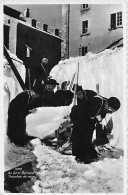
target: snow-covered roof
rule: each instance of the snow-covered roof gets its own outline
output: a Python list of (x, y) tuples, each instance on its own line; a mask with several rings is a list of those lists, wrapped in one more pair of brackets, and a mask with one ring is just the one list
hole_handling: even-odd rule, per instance
[(78, 62), (82, 60), (95, 60), (101, 57), (103, 57), (111, 55), (115, 53), (116, 53), (122, 49), (124, 48), (116, 48), (114, 50), (110, 49), (107, 49), (97, 54), (96, 54), (89, 52), (84, 56), (72, 57), (68, 58), (70, 59), (61, 60), (58, 64), (58, 65), (73, 62)]
[(120, 47), (124, 46), (123, 45), (123, 38), (120, 38), (120, 39), (114, 42), (105, 49), (114, 49)]

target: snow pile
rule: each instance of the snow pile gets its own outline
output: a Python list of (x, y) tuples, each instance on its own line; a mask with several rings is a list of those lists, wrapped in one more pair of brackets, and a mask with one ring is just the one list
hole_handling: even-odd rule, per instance
[[(7, 60), (4, 56), (3, 61), (3, 69), (4, 67), (3, 74), (4, 74), (3, 81), (3, 89), (4, 105), (4, 111), (5, 129), (6, 127), (6, 123), (8, 108), (10, 101), (14, 98), (21, 92), (23, 91), (19, 83), (12, 70), (10, 65), (9, 65)], [(8, 52), (10, 56), (13, 60), (12, 60), (20, 75), (24, 82), (25, 82), (25, 66), (24, 66), (22, 61), (20, 59), (19, 60), (15, 54), (12, 54), (8, 49)]]
[(123, 94), (123, 48), (117, 48), (114, 50), (106, 50), (98, 54), (95, 54), (89, 53), (85, 56), (67, 59), (63, 61), (60, 61), (58, 65), (57, 65), (51, 70), (50, 75), (57, 80), (57, 82), (61, 83), (66, 80), (71, 81), (73, 76), (77, 71), (78, 67), (78, 62), (79, 64), (79, 72), (78, 85), (82, 85), (83, 89), (91, 89), (95, 91), (96, 91), (96, 86), (99, 85), (99, 94), (107, 98), (113, 96), (117, 97), (120, 101), (121, 103), (121, 107), (117, 112), (112, 115), (113, 123), (114, 124), (113, 131), (114, 138), (111, 143), (114, 146), (118, 146), (119, 148), (123, 148)]
[[(10, 92), (11, 97), (10, 101), (17, 95), (21, 92), (23, 91), (19, 83), (12, 70), (11, 67), (8, 62), (6, 58), (4, 56), (3, 60), (4, 72), (4, 76), (6, 79), (7, 84)], [(22, 61), (14, 54), (12, 54), (8, 49), (8, 52), (13, 62), (21, 77), (24, 82), (25, 82), (25, 66), (23, 65), (23, 61)], [(14, 83), (12, 87), (12, 82)], [(12, 91), (13, 89), (13, 93)], [(10, 79), (12, 80), (9, 80)]]
[(33, 154), (27, 146), (25, 147), (21, 147), (17, 146), (13, 143), (11, 143), (7, 137), (7, 135), (5, 135), (4, 138), (4, 171), (7, 171), (21, 165), (22, 164), (23, 164), (32, 160), (35, 158)]
[(37, 168), (40, 168), (40, 170), (37, 174), (39, 178), (34, 184), (33, 189), (35, 193), (123, 193), (123, 182), (124, 177), (123, 168), (123, 156), (118, 159), (106, 159), (97, 161), (90, 164), (83, 164), (77, 163), (72, 155), (63, 155), (52, 149), (43, 145), (39, 144), (35, 146), (34, 154), (36, 155), (38, 163), (37, 164)]
[(70, 104), (70, 106), (54, 107), (43, 107), (37, 108), (37, 112), (33, 114), (28, 115), (26, 118), (26, 131), (28, 135), (34, 136), (39, 138), (42, 139), (52, 134), (55, 134), (55, 130), (57, 130), (62, 122), (64, 121), (64, 116), (68, 114), (70, 112), (71, 106)]

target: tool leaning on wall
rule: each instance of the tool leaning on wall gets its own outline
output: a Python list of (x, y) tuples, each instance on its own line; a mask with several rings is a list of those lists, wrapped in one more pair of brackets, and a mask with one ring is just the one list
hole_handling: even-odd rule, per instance
[[(72, 128), (72, 124), (70, 120), (71, 119), (67, 119), (68, 123), (67, 126), (63, 127), (62, 128), (62, 123), (60, 126), (56, 131), (57, 144), (57, 148), (59, 152), (63, 153), (71, 144)], [(72, 79), (70, 83), (69, 90), (73, 90), (72, 89), (74, 82), (76, 76), (77, 76), (75, 85), (74, 96), (72, 106), (77, 105), (77, 95), (76, 95), (78, 83), (79, 73), (79, 61), (78, 63), (77, 70), (73, 75)], [(61, 136), (60, 135), (64, 132), (68, 131), (69, 129), (68, 140), (68, 141), (62, 145), (60, 139), (62, 138), (60, 138)], [(64, 112), (66, 113), (65, 110)], [(64, 117), (64, 114), (63, 115)], [(62, 118), (63, 120), (63, 117)]]

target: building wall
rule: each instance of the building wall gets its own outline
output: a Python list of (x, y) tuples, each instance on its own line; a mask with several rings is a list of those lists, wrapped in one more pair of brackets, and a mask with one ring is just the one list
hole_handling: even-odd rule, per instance
[(10, 29), (8, 25), (7, 25), (5, 26), (4, 27), (4, 45), (5, 45), (8, 50), (9, 48), (9, 31)]
[[(123, 28), (118, 28), (114, 30), (109, 30), (110, 26), (110, 14), (122, 11), (123, 9), (123, 5), (121, 4), (89, 4), (90, 9), (81, 12), (81, 4), (71, 4), (70, 7), (70, 14), (69, 43), (69, 56), (78, 56), (79, 54), (79, 49), (80, 45), (83, 46), (87, 46), (88, 48), (88, 52), (97, 53), (103, 50), (112, 43), (117, 40), (123, 37)], [(85, 21), (83, 20), (88, 20), (89, 35), (83, 36), (81, 36), (82, 30), (82, 21)]]
[[(60, 38), (61, 36), (61, 32), (56, 28), (50, 27), (49, 25), (39, 22), (32, 18), (28, 18), (24, 17), (25, 21), (21, 21), (20, 19), (14, 18), (9, 15), (4, 14), (4, 44), (11, 53), (16, 54), (18, 58), (22, 60), (27, 69), (29, 66), (30, 72), (30, 74), (32, 74), (31, 78), (35, 77), (33, 76), (39, 77), (41, 70), (40, 62), (41, 64), (41, 58), (44, 57), (48, 58), (48, 67), (49, 73), (55, 64), (56, 65), (61, 59), (61, 45), (62, 39)], [(30, 49), (30, 56), (27, 56), (27, 45)], [(27, 83), (28, 77), (28, 73), (26, 73), (26, 82)], [(26, 84), (27, 88), (29, 86)], [(13, 10), (11, 10), (12, 12), (13, 14)]]
[(51, 70), (53, 66), (57, 64), (60, 61), (61, 57), (61, 40), (56, 37), (54, 37), (50, 35), (40, 31), (38, 31), (35, 29), (25, 25), (19, 23), (17, 26), (17, 43), (16, 54), (21, 60), (22, 58), (24, 62), (27, 58), (26, 57), (26, 46), (24, 45), (28, 45), (31, 49), (30, 54), (29, 64), (28, 65), (32, 68), (38, 69), (40, 72), (40, 61), (42, 57), (44, 57), (48, 58), (49, 62), (48, 61), (49, 70)]
[[(49, 59), (49, 63), (50, 69), (60, 61), (61, 57), (61, 43), (62, 41), (58, 33), (58, 36), (55, 34), (57, 29), (55, 29), (55, 31), (53, 34), (53, 35), (48, 32), (43, 31), (43, 27), (42, 25), (42, 29), (37, 29), (36, 27), (32, 27), (31, 24), (27, 24), (24, 22), (19, 21), (19, 20), (6, 15), (4, 15), (4, 19), (6, 20), (6, 24), (4, 21), (4, 43), (7, 47), (12, 53), (17, 55), (19, 59), (23, 60), (24, 62), (26, 55), (26, 48), (25, 44), (27, 44), (33, 50), (34, 47), (34, 53), (38, 59), (37, 60), (37, 64), (35, 61), (35, 66), (38, 65), (39, 58), (43, 57), (47, 57)], [(50, 31), (48, 27), (47, 31)], [(35, 25), (37, 22), (38, 21), (35, 21)], [(9, 24), (7, 24), (8, 22), (9, 20)]]

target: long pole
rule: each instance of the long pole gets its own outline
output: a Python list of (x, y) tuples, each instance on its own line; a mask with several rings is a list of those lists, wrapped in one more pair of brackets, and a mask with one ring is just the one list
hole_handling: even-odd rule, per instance
[(71, 91), (74, 81), (76, 73), (76, 71), (73, 75), (69, 88), (70, 92)]
[(77, 80), (75, 85), (74, 96), (74, 101), (73, 105), (76, 105), (77, 95), (76, 95), (78, 83), (79, 73), (79, 63), (78, 61), (77, 74)]
[(67, 5), (68, 7), (67, 20), (67, 58), (69, 58), (69, 27), (70, 23), (69, 25), (70, 21), (70, 4)]

